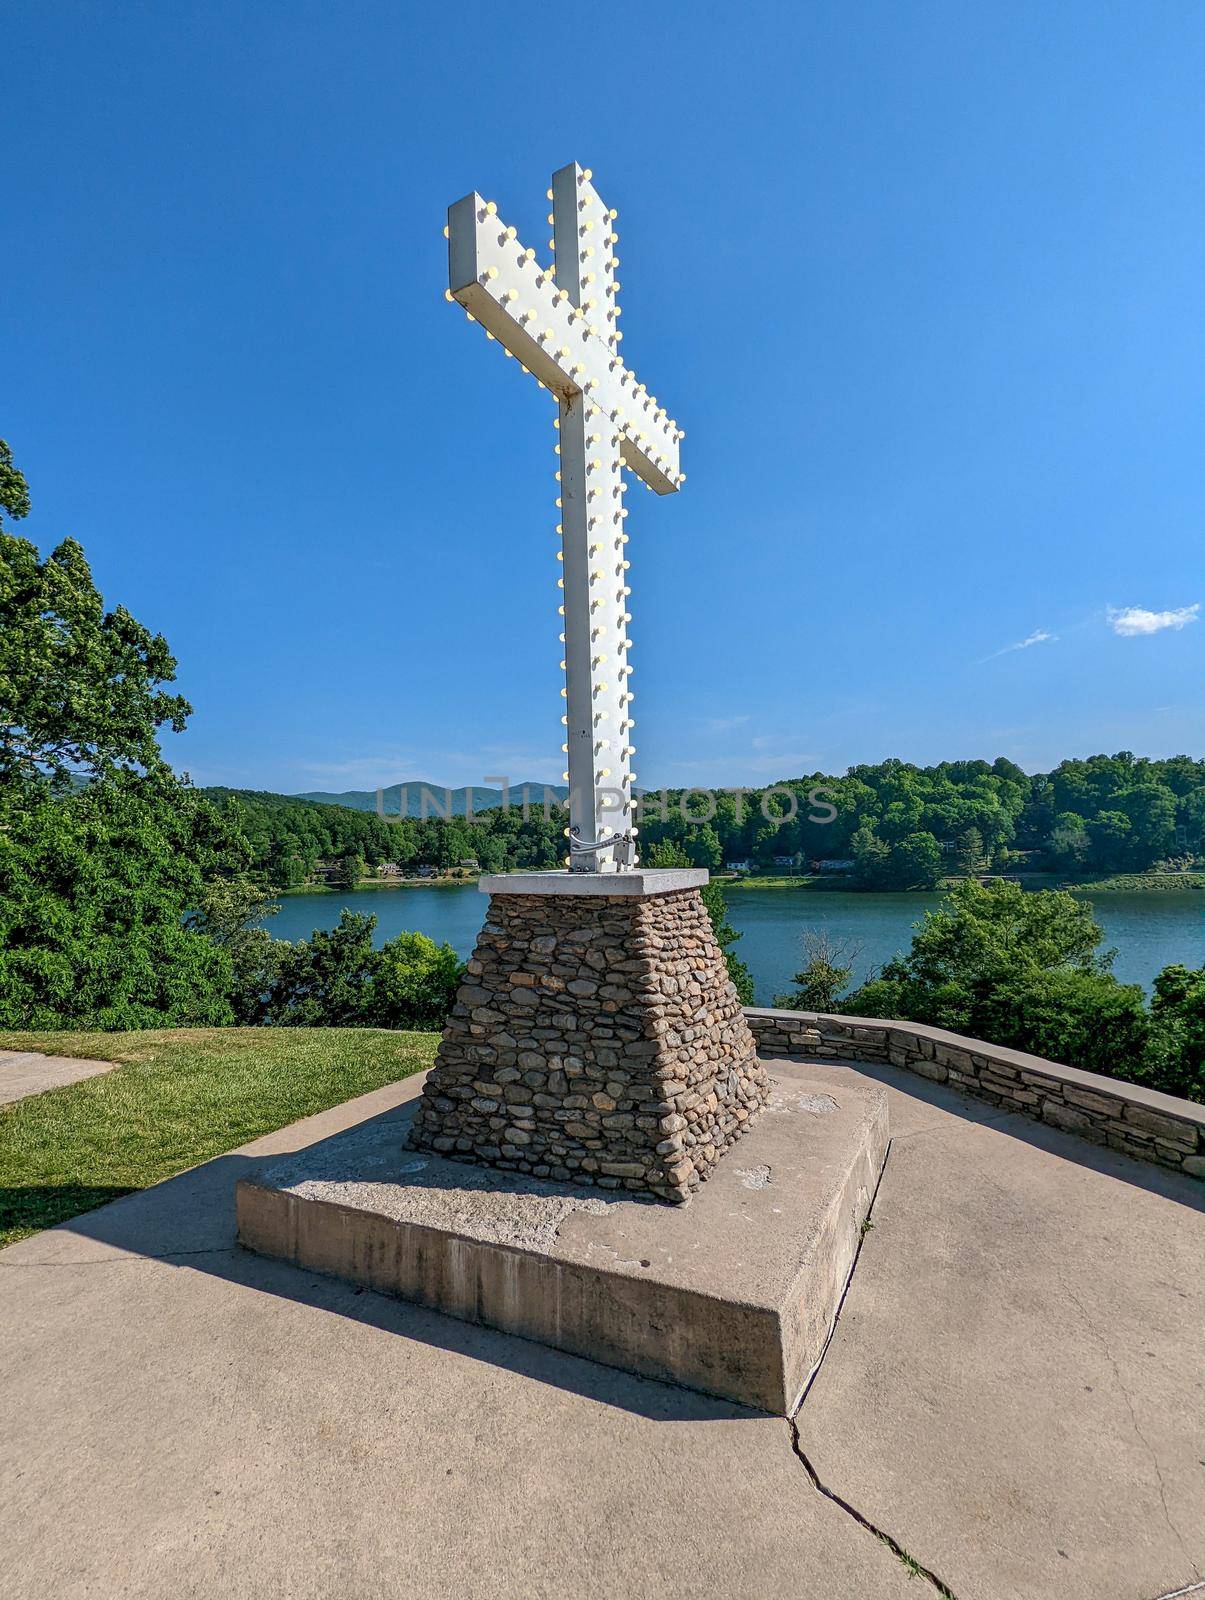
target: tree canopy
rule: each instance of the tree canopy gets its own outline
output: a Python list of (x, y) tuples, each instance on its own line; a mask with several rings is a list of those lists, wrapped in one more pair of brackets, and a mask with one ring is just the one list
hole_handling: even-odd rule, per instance
[(1093, 1072), (1131, 1077), (1143, 1059), (1150, 1025), (1141, 987), (1120, 983), (1110, 972), (1114, 952), (1099, 950), (1103, 935), (1089, 905), (1062, 891), (1028, 892), (1006, 881), (981, 884), (972, 878), (954, 887), (938, 910), (927, 912), (916, 932), (909, 953), (888, 963), (881, 972), (840, 1002), (840, 1009), (856, 1015), (907, 1018), (1033, 1053)]
[[(124, 608), (106, 611), (79, 544), (67, 539), (44, 561), (31, 543), (0, 529), (0, 1025), (33, 1028), (76, 1026), (118, 1028), (217, 1023), (229, 1020), (230, 956), (184, 922), (208, 873), (235, 869), (242, 856), (241, 843), (214, 808), (169, 771), (155, 737), (161, 725), (183, 728), (189, 706), (160, 688), (174, 678), (176, 664), (163, 638), (139, 624)], [(28, 491), (6, 445), (0, 452), (0, 505), (15, 519), (28, 511)]]
[[(793, 809), (767, 790), (716, 793), (714, 815), (687, 820), (693, 810), (683, 790), (642, 796), (640, 824), (646, 862), (659, 847), (672, 847), (675, 859), (716, 870), (735, 860), (807, 871), (816, 859), (851, 862), (846, 881), (865, 889), (931, 888), (948, 874), (1014, 871), (1023, 866), (1057, 873), (1135, 871), (1169, 860), (1182, 865), (1205, 852), (1205, 762), (1183, 757), (1147, 762), (1125, 753), (1060, 764), (1052, 773), (1029, 776), (1008, 760), (945, 763), (921, 769), (895, 760), (852, 768), (840, 777), (817, 773), (774, 786), (793, 797)], [(540, 806), (485, 809), (474, 817), (384, 817), (329, 804), (263, 792), (208, 790), (215, 803), (230, 809), (251, 850), (254, 870), (276, 888), (297, 887), (313, 876), (317, 863), (359, 854), (371, 870), (384, 861), (445, 871), (473, 861), (484, 871), (554, 868), (564, 855), (565, 812)], [(1084, 814), (1058, 808), (1073, 796)], [(784, 820), (767, 821), (777, 802)], [(817, 805), (808, 797), (821, 791), (825, 800)]]
[(183, 697), (165, 692), (161, 686), (175, 680), (176, 664), (164, 638), (139, 624), (123, 606), (107, 612), (79, 543), (64, 539), (44, 561), (29, 541), (0, 531), (0, 787), (41, 777), (63, 784), (72, 778), (101, 778), (116, 770), (164, 770), (156, 733), (165, 724), (180, 732), (192, 708)]

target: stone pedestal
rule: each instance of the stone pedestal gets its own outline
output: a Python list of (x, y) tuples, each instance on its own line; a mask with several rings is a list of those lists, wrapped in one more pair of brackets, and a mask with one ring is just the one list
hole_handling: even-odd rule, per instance
[(414, 1147), (555, 1181), (582, 1181), (674, 1202), (687, 1199), (766, 1103), (768, 1082), (699, 893), (707, 872), (692, 870), (606, 874), (522, 874), (481, 879), (491, 904), (424, 1092), (410, 1139)]

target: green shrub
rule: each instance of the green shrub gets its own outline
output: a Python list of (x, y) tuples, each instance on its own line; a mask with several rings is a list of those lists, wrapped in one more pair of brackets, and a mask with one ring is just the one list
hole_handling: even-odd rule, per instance
[[(225, 937), (236, 958), (233, 1009), (240, 1018), (273, 1026), (317, 1027), (364, 1026), (409, 1030), (440, 1030), (452, 1008), (463, 967), (451, 945), (438, 945), (422, 933), (403, 933), (374, 950), (375, 917), (344, 910), (335, 929), (315, 931), (308, 941), (271, 941), (261, 930), (244, 927), (241, 937), (228, 928)], [(245, 916), (252, 919), (262, 911), (253, 893), (242, 902)]]
[(1151, 1013), (1151, 1028), (1141, 1081), (1153, 1088), (1205, 1103), (1205, 968), (1189, 969), (1181, 965), (1171, 965), (1163, 969), (1155, 981)]
[(912, 1020), (1038, 1055), (1059, 1063), (1205, 1101), (1205, 972), (1172, 966), (1159, 975), (1149, 1012), (1140, 986), (1120, 983), (1111, 972), (1112, 952), (1096, 953), (1103, 936), (1089, 906), (1060, 891), (1027, 892), (1010, 883), (958, 884), (936, 912), (927, 913), (908, 951), (838, 1005), (847, 1014)]
[(450, 944), (438, 945), (423, 933), (407, 932), (388, 941), (376, 954), (372, 969), (372, 994), (369, 1013), (371, 1022), (377, 1026), (397, 1029), (442, 1030), (453, 1004), (464, 967)]

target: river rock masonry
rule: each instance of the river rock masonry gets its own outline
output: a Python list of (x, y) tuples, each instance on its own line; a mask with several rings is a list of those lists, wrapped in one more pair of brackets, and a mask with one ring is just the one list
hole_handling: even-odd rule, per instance
[(582, 1182), (677, 1203), (686, 1200), (765, 1105), (769, 1084), (698, 890), (706, 873), (682, 871), (593, 875), (588, 889), (568, 874), (535, 874), (483, 879), (491, 903), (417, 1112), (410, 1143), (451, 1157), (564, 1182)]

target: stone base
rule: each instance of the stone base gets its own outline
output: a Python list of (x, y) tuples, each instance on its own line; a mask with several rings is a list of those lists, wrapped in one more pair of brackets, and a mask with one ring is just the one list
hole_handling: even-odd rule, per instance
[(251, 1249), (641, 1375), (682, 1385), (776, 1414), (789, 1414), (819, 1357), (850, 1271), (887, 1148), (887, 1102), (883, 1091), (817, 1084), (806, 1067), (775, 1065), (765, 1111), (688, 1207), (671, 1208), (581, 1185), (568, 1186), (401, 1150), (398, 1118), (344, 1133), (237, 1183), (238, 1239)]
[(582, 1182), (671, 1201), (687, 1199), (765, 1104), (766, 1078), (697, 886), (705, 872), (682, 871), (616, 874), (531, 874), (492, 880), (489, 910), (444, 1035), (413, 1131), (413, 1147), (559, 1182)]

